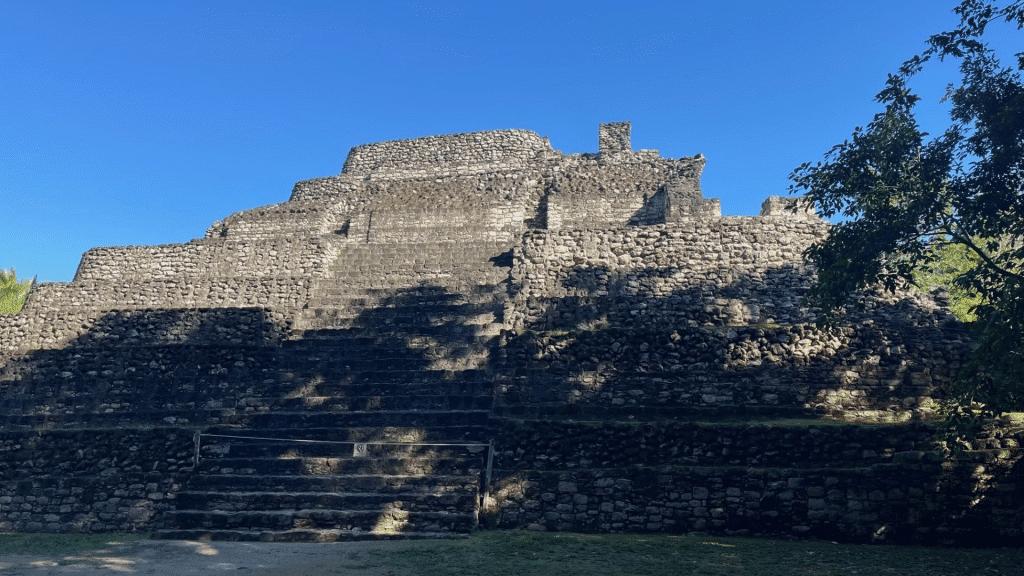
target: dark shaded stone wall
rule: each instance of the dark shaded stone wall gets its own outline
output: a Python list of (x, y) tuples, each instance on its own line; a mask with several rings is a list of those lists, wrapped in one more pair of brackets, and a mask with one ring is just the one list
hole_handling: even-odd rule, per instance
[(9, 431), (0, 431), (0, 531), (37, 532), (76, 532), (149, 531), (162, 511), (172, 508), (172, 500), (193, 468), (193, 431), (179, 428), (154, 428), (150, 429), (104, 429)]
[(586, 230), (532, 231), (524, 235), (521, 245), (516, 248), (511, 278), (516, 290), (516, 314), (510, 323), (517, 328), (550, 329), (576, 325), (584, 315), (616, 325), (655, 325), (667, 322), (683, 326), (759, 323), (787, 323), (813, 320), (814, 316), (799, 306), (799, 299), (809, 286), (813, 273), (802, 263), (801, 250), (827, 234), (828, 223), (777, 217), (739, 217), (685, 221), (666, 225)]
[(936, 450), (927, 426), (876, 427), (837, 426), (777, 427), (755, 424), (515, 422), (505, 421), (497, 434), (494, 480), (485, 518), (494, 527), (589, 532), (707, 532), (716, 534), (822, 538), (838, 541), (984, 545), (1019, 545), (1024, 537), (1024, 508), (1016, 497), (1024, 479), (1019, 437), (994, 436), (981, 440), (976, 448), (951, 457)]
[(280, 342), (290, 330), (291, 319), (279, 311), (256, 308), (176, 308), (164, 309), (49, 311), (25, 315), (15, 315), (0, 317), (0, 359), (5, 360), (5, 355), (23, 351), (101, 346), (106, 347), (192, 343), (197, 344), (230, 344), (264, 345)]
[(564, 333), (506, 333), (498, 350), (496, 408), (497, 413), (522, 417), (563, 416), (585, 418), (664, 415), (697, 418), (706, 413), (735, 417), (755, 415), (803, 416), (827, 414), (847, 418), (890, 422), (933, 417), (958, 367), (966, 360), (970, 345), (966, 334), (955, 327), (908, 327), (904, 330), (884, 331), (870, 325), (819, 330), (811, 324), (773, 327), (683, 328), (645, 331), (615, 328)]

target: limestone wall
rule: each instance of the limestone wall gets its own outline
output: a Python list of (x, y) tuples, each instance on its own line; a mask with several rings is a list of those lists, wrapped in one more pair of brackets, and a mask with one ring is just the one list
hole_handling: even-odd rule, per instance
[(29, 350), (7, 356), (0, 370), (0, 424), (4, 429), (149, 427), (169, 424), (205, 426), (220, 424), (232, 415), (252, 412), (256, 400), (246, 400), (260, 394), (259, 389), (278, 373), (281, 341), (249, 339), (237, 326), (222, 325), (209, 328), (210, 332), (222, 331), (228, 337), (219, 341), (200, 333), (159, 340), (114, 333), (118, 326), (104, 326), (110, 333), (107, 339), (114, 343), (125, 342), (124, 346), (105, 346), (102, 338), (83, 337), (63, 348)]
[(60, 349), (69, 346), (121, 346), (186, 343), (269, 345), (279, 342), (290, 329), (291, 318), (278, 311), (255, 308), (159, 309), (120, 310), (70, 309), (41, 311), (12, 315), (0, 315), (0, 362), (4, 355), (21, 350)]
[[(498, 353), (502, 356), (497, 373), (496, 413), (513, 417), (597, 419), (610, 418), (746, 418), (754, 416), (815, 417), (826, 414), (856, 420), (891, 422), (934, 417), (956, 370), (968, 358), (969, 340), (965, 333), (954, 328), (904, 321), (883, 328), (866, 323), (853, 327), (819, 329), (811, 325), (763, 327), (632, 329), (601, 328), (585, 331), (505, 335)], [(884, 309), (885, 314), (898, 315), (899, 307)]]
[[(968, 335), (953, 321), (941, 294), (867, 294), (837, 329), (814, 328), (815, 311), (800, 306), (814, 272), (802, 263), (803, 248), (827, 235), (828, 225), (806, 210), (793, 214), (783, 199), (769, 198), (758, 217), (721, 218), (717, 202), (701, 197), (702, 157), (663, 160), (653, 151), (630, 151), (628, 123), (601, 125), (598, 154), (563, 156), (532, 131), (508, 130), (369, 144), (351, 150), (342, 175), (298, 182), (288, 202), (237, 213), (211, 226), (203, 240), (165, 246), (97, 248), (85, 253), (73, 283), (39, 285), (20, 314), (0, 316), (0, 384), (4, 430), (0, 437), (0, 531), (148, 530), (190, 473), (191, 430), (130, 427), (209, 426), (276, 409), (261, 393), (308, 364), (287, 351), (296, 327), (338, 329), (357, 319), (369, 329), (395, 330), (387, 339), (429, 339), (402, 332), (396, 314), (456, 314), (445, 321), (470, 335), (503, 321), (503, 331), (473, 363), (495, 388), (488, 435), (497, 450), (489, 520), (494, 526), (553, 530), (687, 532), (812, 536), (848, 540), (936, 541), (964, 534), (1021, 538), (1019, 438), (989, 436), (965, 456), (942, 463), (926, 425), (792, 429), (762, 425), (695, 424), (722, 419), (837, 416), (887, 423), (929, 419), (970, 349)], [(453, 366), (466, 360), (438, 342), (429, 352)], [(430, 306), (398, 311), (422, 297)], [(90, 430), (34, 431), (57, 426)]]
[(432, 179), (421, 179), (367, 184), (369, 193), (390, 198), (388, 204), (375, 206), (368, 216), (368, 241), (401, 243), (406, 242), (448, 240), (498, 240), (512, 242), (536, 219), (537, 207), (544, 185), (540, 172), (523, 170), (509, 173), (445, 179), (438, 182)]
[[(983, 433), (972, 448), (951, 458), (934, 443), (934, 430), (925, 424), (876, 427), (812, 425), (790, 427), (756, 423), (732, 424), (502, 421), (495, 435), (495, 468), (491, 507), (485, 516), (494, 527), (587, 532), (619, 531), (685, 533), (695, 531), (747, 536), (808, 537), (840, 541), (944, 544), (951, 541), (984, 546), (1016, 544), (1022, 536), (1022, 509), (1014, 491), (1024, 479), (1024, 469), (1019, 465), (1021, 437), (997, 430)], [(967, 501), (975, 505), (951, 511)]]
[(599, 129), (599, 153), (603, 155), (631, 151), (631, 122), (606, 123), (600, 124)]
[(679, 187), (699, 193), (703, 159), (684, 158), (677, 161), (659, 158), (656, 154), (635, 153), (622, 155), (613, 162), (608, 162), (591, 155), (573, 157), (559, 165), (554, 182), (550, 188), (546, 208), (546, 228), (551, 229), (581, 229), (652, 225), (666, 222), (666, 183), (672, 181)]
[(547, 139), (527, 130), (499, 130), (374, 143), (355, 147), (350, 150), (342, 172), (347, 175), (371, 175), (375, 178), (406, 178), (439, 175), (464, 175), (515, 169), (523, 167), (539, 158), (545, 158), (554, 154)]
[(270, 307), (284, 310), (297, 310), (308, 300), (314, 279), (309, 277), (237, 277), (233, 278), (203, 278), (195, 279), (85, 281), (73, 283), (43, 283), (35, 287), (22, 313), (29, 315), (41, 312), (70, 311), (85, 309), (102, 310), (125, 310), (159, 308), (167, 309), (182, 308)]
[(280, 237), (266, 241), (199, 240), (184, 244), (98, 248), (91, 249), (84, 254), (73, 282), (97, 281), (132, 280), (190, 280), (215, 277), (289, 277), (321, 275), (336, 255), (341, 246), (326, 239), (297, 236), (293, 237)]
[(826, 223), (778, 217), (744, 218), (693, 220), (668, 225), (592, 230), (531, 231), (525, 234), (521, 246), (516, 248), (511, 280), (517, 291), (511, 323), (516, 328), (563, 328), (588, 320), (605, 322), (615, 326), (670, 325), (687, 326), (756, 323), (788, 323), (812, 320), (813, 315), (799, 307), (799, 299), (809, 286), (810, 272), (802, 263), (801, 250), (827, 233)]
[(293, 187), (289, 202), (296, 202), (309, 201), (324, 204), (336, 202), (350, 202), (357, 203), (361, 195), (362, 186), (366, 178), (345, 174), (341, 175), (317, 178), (297, 182)]
[(737, 416), (760, 414), (799, 416), (825, 414), (874, 421), (895, 421), (933, 416), (957, 369), (967, 359), (969, 339), (947, 309), (945, 296), (910, 292), (892, 294), (872, 292), (861, 297), (862, 310), (850, 312), (839, 329), (814, 328), (815, 312), (801, 306), (800, 298), (809, 287), (814, 272), (800, 263), (802, 249), (827, 233), (827, 223), (791, 215), (687, 221), (666, 225), (598, 230), (531, 231), (513, 251), (512, 300), (504, 315), (512, 330), (501, 348), (504, 359), (497, 410), (508, 415), (586, 417), (719, 414)]
[(206, 232), (205, 239), (227, 239), (233, 241), (270, 241), (283, 237), (308, 236), (328, 236), (341, 233), (343, 219), (339, 212), (337, 204), (325, 203), (317, 201), (296, 201), (262, 207), (234, 214), (222, 221), (215, 222)]
[(159, 428), (143, 430), (86, 430), (0, 431), (0, 459), (5, 463), (0, 468), (0, 532), (72, 532), (149, 531), (159, 514), (173, 507), (173, 497), (192, 468), (193, 431), (185, 429)]

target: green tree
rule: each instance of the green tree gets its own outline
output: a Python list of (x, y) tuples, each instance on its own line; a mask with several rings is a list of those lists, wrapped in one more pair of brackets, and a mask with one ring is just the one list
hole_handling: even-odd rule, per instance
[(15, 313), (21, 310), (26, 300), (31, 287), (35, 284), (35, 280), (26, 280), (19, 283), (16, 277), (15, 270), (12, 268), (9, 273), (6, 269), (0, 269), (0, 313)]
[[(866, 127), (855, 129), (851, 139), (832, 148), (821, 162), (803, 164), (793, 172), (790, 193), (803, 194), (824, 217), (842, 216), (827, 239), (810, 247), (805, 254), (819, 268), (816, 282), (808, 294), (808, 302), (821, 308), (826, 321), (845, 305), (852, 294), (875, 284), (890, 290), (924, 280), (924, 275), (943, 267), (943, 257), (959, 258), (959, 266), (945, 267), (951, 287), (979, 298), (972, 311), (977, 315), (977, 348), (959, 374), (950, 420), (966, 421), (980, 416), (1024, 410), (1024, 207), (1024, 88), (1019, 71), (1024, 70), (1024, 53), (1014, 54), (1012, 67), (1003, 67), (995, 51), (982, 40), (987, 26), (1002, 20), (1021, 30), (1024, 25), (1024, 2), (1019, 0), (1000, 7), (994, 0), (965, 0), (954, 9), (961, 19), (958, 28), (929, 37), (925, 51), (904, 63), (888, 80), (876, 99), (885, 107)], [(962, 83), (948, 88), (945, 100), (951, 103), (950, 125), (942, 134), (931, 138), (919, 128), (913, 112), (920, 99), (908, 86), (914, 75), (935, 59), (959, 61)]]
[(981, 297), (968, 286), (963, 286), (957, 281), (973, 268), (981, 264), (981, 258), (963, 244), (951, 242), (947, 237), (936, 241), (947, 243), (936, 246), (935, 261), (924, 265), (914, 273), (914, 284), (919, 287), (928, 289), (939, 287), (947, 289), (950, 297), (950, 310), (962, 323), (974, 323), (977, 319), (976, 308), (982, 301)]

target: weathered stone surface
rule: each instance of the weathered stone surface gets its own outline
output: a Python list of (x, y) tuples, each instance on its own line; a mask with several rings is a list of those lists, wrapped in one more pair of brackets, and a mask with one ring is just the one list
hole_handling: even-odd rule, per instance
[[(815, 327), (816, 311), (800, 304), (815, 272), (802, 262), (801, 251), (827, 234), (829, 225), (792, 200), (769, 197), (758, 216), (721, 218), (718, 201), (701, 196), (702, 155), (674, 160), (631, 148), (627, 122), (601, 125), (596, 154), (563, 155), (532, 131), (512, 130), (429, 137), (355, 147), (340, 175), (298, 182), (287, 202), (232, 214), (189, 243), (147, 247), (96, 248), (85, 253), (74, 282), (39, 286), (21, 313), (0, 317), (0, 530), (47, 531), (151, 530), (165, 527), (164, 534), (243, 539), (330, 539), (471, 530), (479, 512), (486, 525), (541, 530), (688, 532), (815, 537), (850, 540), (1019, 542), (1022, 534), (1020, 435), (996, 426), (955, 458), (943, 453), (928, 422), (971, 346), (967, 335), (950, 315), (945, 294), (865, 292), (833, 329)], [(244, 446), (229, 433), (276, 438), (269, 446)], [(195, 451), (194, 433), (221, 435)]]

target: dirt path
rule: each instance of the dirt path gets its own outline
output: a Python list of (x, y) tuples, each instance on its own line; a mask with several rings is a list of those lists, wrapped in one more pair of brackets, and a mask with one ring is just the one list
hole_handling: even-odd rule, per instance
[(325, 574), (345, 576), (386, 576), (388, 572), (384, 559), (374, 552), (429, 544), (429, 541), (402, 540), (396, 541), (363, 541), (322, 544), (284, 543), (202, 542), (161, 540), (143, 540), (132, 543), (113, 545), (107, 548), (71, 555), (35, 556), (0, 555), (0, 576), (47, 576), (120, 574), (162, 576), (181, 576), (205, 574), (240, 574), (256, 576), (320, 576)]

